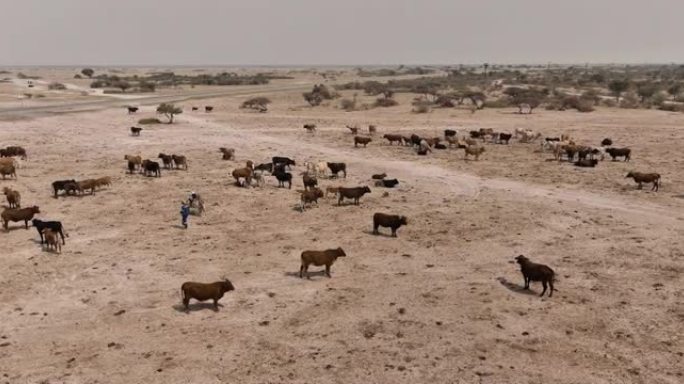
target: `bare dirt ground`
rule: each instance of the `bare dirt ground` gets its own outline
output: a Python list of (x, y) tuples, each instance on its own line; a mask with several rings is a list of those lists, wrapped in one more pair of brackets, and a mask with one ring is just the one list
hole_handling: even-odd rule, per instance
[[(190, 101), (176, 124), (145, 127), (141, 137), (130, 137), (127, 129), (142, 117), (153, 115), (152, 106), (131, 117), (119, 109), (0, 123), (0, 144), (26, 146), (30, 157), (19, 169), (19, 179), (0, 182), (21, 191), (23, 206), (40, 205), (42, 219), (62, 220), (70, 236), (60, 255), (42, 251), (35, 230), (14, 223), (8, 233), (0, 233), (4, 266), (0, 275), (0, 382), (15, 383), (363, 383), (679, 383), (683, 380), (684, 330), (684, 176), (681, 149), (684, 144), (684, 115), (663, 112), (605, 109), (589, 114), (541, 111), (530, 116), (513, 115), (510, 110), (438, 110), (422, 116), (409, 113), (408, 96), (399, 95), (400, 107), (348, 113), (331, 107), (307, 108), (298, 92), (272, 94), (273, 106), (268, 114), (249, 113), (236, 108), (245, 96), (210, 100), (218, 112), (211, 114), (190, 112)], [(416, 132), (438, 137), (446, 127), (464, 131), (481, 127), (513, 132), (516, 127), (536, 129), (551, 137), (568, 132), (580, 143), (598, 144), (604, 136), (634, 150), (631, 163), (603, 161), (596, 169), (581, 169), (551, 161), (533, 144), (489, 145), (481, 161), (463, 161), (463, 150), (440, 151), (420, 158), (407, 148), (387, 145), (379, 136), (389, 132)], [(346, 161), (349, 174), (346, 180), (321, 180), (321, 185), (369, 185), (373, 192), (356, 205), (338, 206), (329, 198), (301, 214), (297, 209), (303, 161)], [(229, 173), (249, 159), (266, 163), (274, 154), (296, 158), (294, 189), (279, 189), (271, 176), (264, 188), (238, 188)], [(223, 298), (219, 313), (206, 304), (193, 304), (189, 314), (182, 312), (179, 288), (183, 281), (214, 281), (227, 276), (237, 288)], [(160, 152), (185, 154), (190, 160), (189, 171), (163, 171), (160, 179), (125, 174), (125, 153), (154, 157)], [(540, 284), (534, 283), (531, 292), (521, 291), (522, 277), (512, 258), (521, 253), (556, 270), (558, 292), (551, 298), (539, 298)], [(297, 278), (301, 250), (339, 247), (348, 253), (333, 266), (330, 280), (316, 270), (310, 281)], [(50, 183), (57, 179), (112, 176), (114, 183), (91, 196), (52, 198)], [(408, 215), (410, 222), (395, 238), (371, 235), (371, 215), (377, 211)], [(179, 203), (192, 189), (202, 194), (208, 207), (205, 217), (191, 217), (189, 230), (180, 229)], [(663, 174), (661, 192), (638, 191), (625, 174), (630, 169)], [(377, 124), (379, 133), (367, 149), (355, 148), (344, 124)], [(373, 186), (369, 175), (384, 171), (400, 180), (398, 188), (386, 190)], [(223, 146), (237, 149), (237, 161), (221, 161), (217, 148)], [(309, 136), (300, 125), (315, 122), (320, 132)]]

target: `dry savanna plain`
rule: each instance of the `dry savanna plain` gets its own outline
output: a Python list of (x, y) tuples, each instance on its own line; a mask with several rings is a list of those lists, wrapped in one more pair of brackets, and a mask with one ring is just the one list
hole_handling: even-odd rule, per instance
[[(283, 80), (214, 98), (177, 101), (184, 111), (172, 124), (146, 125), (138, 138), (128, 131), (140, 118), (156, 116), (156, 105), (143, 103), (135, 115), (116, 105), (81, 112), (2, 115), (0, 119), (0, 146), (21, 145), (28, 150), (28, 160), (20, 161), (17, 179), (0, 180), (0, 187), (10, 187), (22, 193), (22, 206), (39, 205), (41, 220), (60, 220), (69, 234), (61, 253), (43, 251), (36, 229), (16, 222), (0, 234), (0, 383), (683, 383), (684, 374), (684, 113), (600, 107), (593, 113), (536, 110), (532, 115), (518, 115), (515, 109), (436, 109), (426, 114), (411, 114), (410, 95), (399, 94), (397, 107), (345, 112), (330, 101), (312, 109), (302, 98), (302, 91), (312, 87), (311, 75), (303, 71), (292, 80)], [(456, 129), (460, 135), (481, 127), (509, 133), (520, 127), (551, 136), (570, 135), (577, 143), (597, 145), (606, 137), (633, 150), (631, 162), (603, 160), (596, 168), (579, 168), (541, 151), (539, 143), (487, 144), (479, 161), (465, 161), (463, 149), (437, 150), (423, 157), (408, 147), (388, 144), (381, 135), (391, 133), (442, 136), (444, 129)], [(305, 162), (346, 162), (347, 178), (319, 178), (320, 186), (369, 186), (372, 191), (355, 206), (329, 197), (300, 213), (299, 192)], [(275, 178), (267, 175), (264, 187), (237, 187), (230, 173), (247, 162), (268, 163), (273, 155), (296, 159), (292, 190), (279, 188)], [(229, 278), (237, 289), (224, 295), (217, 312), (211, 304), (192, 301), (188, 314), (182, 308), (180, 286), (185, 281), (209, 282)], [(161, 152), (187, 155), (189, 170), (164, 170), (160, 178), (127, 173), (125, 154), (154, 158)], [(541, 283), (532, 283), (530, 292), (523, 290), (523, 278), (513, 257), (521, 254), (556, 270), (555, 295), (541, 298)], [(313, 266), (310, 280), (298, 278), (301, 251), (339, 247), (347, 253), (332, 266), (332, 279)], [(51, 184), (55, 180), (96, 178), (110, 175), (113, 183), (90, 194), (53, 198)], [(393, 239), (386, 228), (373, 236), (371, 216), (376, 212), (406, 215), (410, 222)], [(202, 194), (207, 209), (203, 217), (191, 216), (187, 231), (180, 226), (179, 204), (192, 190)], [(662, 174), (661, 191), (639, 190), (625, 175), (631, 170)], [(379, 129), (367, 147), (355, 148), (347, 125), (358, 125), (365, 134), (370, 123)], [(272, 99), (268, 113), (251, 112), (238, 107), (250, 93)], [(385, 172), (400, 183), (393, 189), (376, 187), (370, 175)], [(219, 147), (235, 148), (236, 160), (222, 160)], [(107, 98), (78, 92), (58, 100)], [(20, 110), (21, 103), (7, 97), (3, 105)], [(313, 135), (301, 127), (309, 122), (318, 125)], [(214, 105), (213, 113), (204, 113), (203, 105)], [(31, 106), (52, 102), (31, 100)]]

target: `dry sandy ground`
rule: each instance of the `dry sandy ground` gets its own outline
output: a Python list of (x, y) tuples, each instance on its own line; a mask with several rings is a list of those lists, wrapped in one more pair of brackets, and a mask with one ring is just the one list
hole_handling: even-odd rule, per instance
[[(8, 233), (1, 233), (3, 266), (0, 278), (0, 382), (13, 383), (612, 383), (682, 383), (683, 377), (684, 175), (682, 157), (684, 115), (652, 111), (601, 110), (590, 114), (541, 111), (528, 117), (504, 109), (473, 113), (463, 110), (441, 110), (425, 115), (410, 114), (406, 97), (400, 95), (401, 106), (389, 109), (347, 113), (331, 107), (305, 108), (299, 94), (277, 94), (269, 114), (253, 114), (236, 109), (242, 98), (213, 99), (217, 114), (185, 112), (174, 125), (146, 127), (141, 137), (128, 136), (128, 127), (141, 117), (153, 114), (151, 106), (131, 117), (119, 109), (0, 123), (0, 143), (25, 145), (31, 157), (20, 168), (18, 181), (0, 181), (21, 191), (24, 205), (40, 205), (42, 219), (61, 219), (70, 235), (61, 255), (41, 251), (36, 230), (15, 224)], [(635, 150), (631, 163), (605, 161), (592, 170), (546, 161), (535, 144), (489, 145), (481, 161), (463, 161), (463, 151), (450, 150), (419, 158), (406, 148), (389, 146), (378, 137), (366, 148), (354, 149), (344, 124), (377, 124), (381, 133), (400, 131), (440, 135), (444, 128), (466, 130), (485, 126), (508, 131), (525, 126), (553, 136), (568, 131), (580, 142), (597, 144), (605, 135)], [(362, 199), (360, 206), (336, 206), (330, 198), (301, 214), (296, 208), (305, 160), (346, 161), (350, 172), (346, 180), (321, 180), (321, 185), (370, 185), (373, 192)], [(293, 190), (278, 189), (272, 177), (264, 188), (241, 189), (233, 184), (229, 172), (249, 159), (263, 163), (273, 155), (293, 156), (297, 161)], [(193, 304), (189, 315), (181, 310), (179, 287), (183, 281), (211, 281), (228, 276), (238, 289), (222, 299), (220, 311), (214, 312), (209, 305)], [(160, 179), (125, 174), (124, 153), (155, 157), (159, 152), (182, 153), (190, 159), (190, 171), (164, 171)], [(522, 277), (512, 257), (522, 253), (555, 269), (558, 276), (556, 295), (541, 299), (537, 282), (530, 293), (521, 290)], [(340, 247), (348, 254), (333, 266), (331, 280), (316, 270), (310, 281), (297, 278), (301, 250)], [(51, 198), (50, 182), (57, 179), (98, 177), (112, 175), (115, 184), (90, 196)], [(396, 238), (371, 235), (371, 215), (378, 211), (405, 214), (411, 219)], [(191, 189), (202, 193), (208, 205), (205, 217), (191, 217), (189, 230), (179, 228), (179, 203)], [(630, 169), (662, 173), (661, 192), (638, 191), (624, 175)], [(384, 171), (401, 182), (395, 190), (383, 190), (370, 184), (370, 175)], [(217, 147), (236, 147), (237, 161), (221, 161)], [(317, 122), (320, 132), (308, 136), (300, 124)]]

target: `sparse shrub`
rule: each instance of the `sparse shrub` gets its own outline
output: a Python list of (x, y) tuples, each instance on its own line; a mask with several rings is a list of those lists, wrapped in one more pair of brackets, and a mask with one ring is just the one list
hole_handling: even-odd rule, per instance
[(145, 81), (141, 81), (138, 85), (138, 90), (141, 92), (155, 92), (156, 90), (156, 84), (152, 82)]
[(82, 79), (82, 78), (81, 74), (75, 74), (74, 77), (74, 79)]
[(25, 96), (28, 100), (29, 99), (33, 98), (34, 95), (31, 93), (24, 93), (24, 98)]
[(247, 100), (243, 102), (240, 108), (245, 109), (251, 109), (260, 112), (267, 112), (268, 108), (268, 104), (272, 101), (266, 97), (255, 97)]
[(658, 108), (659, 110), (673, 112), (684, 112), (684, 105), (671, 103), (662, 103)]
[(107, 87), (111, 84), (108, 81), (104, 80), (94, 80), (90, 85), (91, 88), (102, 88)]
[(582, 101), (586, 101), (591, 102), (594, 106), (599, 105), (601, 99), (599, 93), (595, 90), (591, 89), (593, 90), (588, 90), (583, 93), (580, 97), (581, 102)]
[(377, 98), (373, 105), (375, 107), (393, 107), (398, 105), (397, 101), (391, 98)]
[(584, 100), (580, 100), (578, 104), (577, 105), (576, 109), (578, 112), (587, 113), (592, 112), (595, 110), (593, 106), (593, 102), (592, 101)]
[(657, 92), (651, 97), (651, 101), (653, 105), (657, 106), (661, 106), (662, 104), (666, 102), (667, 98), (666, 94), (663, 92)]
[(323, 98), (320, 94), (312, 92), (305, 92), (307, 93), (303, 93), (303, 96), (306, 101), (313, 107), (317, 106), (321, 104), (323, 100)]
[(415, 98), (412, 103), (413, 107), (412, 112), (415, 113), (427, 113), (431, 111), (431, 107), (432, 103), (425, 99), (421, 98)]
[(143, 118), (138, 121), (139, 124), (144, 125), (156, 124), (160, 124), (163, 122), (157, 118)]
[(51, 90), (66, 90), (67, 88), (64, 84), (57, 82), (53, 82), (48, 85), (48, 89)]
[(127, 81), (123, 80), (120, 80), (111, 85), (117, 88), (121, 89), (122, 92), (125, 93), (125, 91), (131, 87), (130, 83)]
[(93, 74), (94, 74), (94, 70), (90, 68), (83, 68), (81, 71), (81, 73), (85, 76), (89, 78), (92, 78)]
[(652, 83), (646, 82), (641, 83), (637, 84), (637, 94), (641, 99), (641, 103), (643, 103), (657, 93), (659, 90), (657, 85)]
[(637, 94), (633, 92), (627, 92), (622, 99), (619, 104), (621, 108), (632, 109), (638, 108), (639, 104), (639, 99)]
[(607, 106), (605, 107), (613, 108), (617, 106), (617, 102), (613, 99), (602, 99), (602, 105)]
[(681, 94), (684, 87), (682, 83), (675, 83), (668, 87), (667, 92), (671, 95), (673, 100), (674, 100)]
[(506, 108), (511, 107), (511, 101), (505, 98), (498, 98), (500, 99), (487, 100), (484, 105), (488, 108)]
[(174, 116), (182, 113), (182, 109), (180, 107), (176, 107), (174, 104), (168, 103), (161, 103), (157, 108), (157, 113), (165, 115), (165, 116), (168, 120), (168, 124), (174, 123), (173, 122)]
[(356, 108), (356, 97), (353, 98), (355, 99), (349, 99), (343, 98), (345, 99), (340, 100), (340, 108), (348, 112), (350, 111), (354, 111)]

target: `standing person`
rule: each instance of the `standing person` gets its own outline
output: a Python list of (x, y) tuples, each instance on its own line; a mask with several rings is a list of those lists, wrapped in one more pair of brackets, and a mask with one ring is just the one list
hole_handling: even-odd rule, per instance
[(187, 220), (189, 216), (190, 212), (190, 208), (188, 204), (186, 202), (182, 202), (181, 208), (180, 212), (182, 220), (182, 224), (186, 230), (188, 227)]

